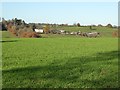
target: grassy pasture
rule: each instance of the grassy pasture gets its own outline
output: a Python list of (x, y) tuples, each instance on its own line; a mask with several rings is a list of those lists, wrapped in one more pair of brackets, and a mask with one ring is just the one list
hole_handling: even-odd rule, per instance
[(3, 54), (3, 88), (8, 87), (6, 88), (15, 87), (39, 87), (72, 87), (88, 88), (109, 87), (118, 87), (118, 59), (117, 54), (118, 56), (117, 39), (115, 38), (73, 38), (70, 37), (66, 38), (51, 38), (29, 39), (19, 39), (15, 38), (9, 39), (4, 39), (2, 50)]
[(63, 29), (67, 31), (75, 31), (88, 32), (100, 32), (102, 38), (103, 37), (111, 37), (112, 36), (112, 32), (118, 30), (115, 28), (101, 27), (96, 26), (92, 26), (92, 30), (93, 29), (92, 31), (89, 26), (83, 26), (79, 27), (71, 26), (73, 27), (69, 26), (59, 26), (56, 28), (55, 29), (61, 30), (59, 29)]
[[(2, 38), (15, 38), (15, 36), (9, 32), (7, 31), (2, 31)], [(0, 31), (0, 33), (1, 33), (1, 32)]]
[[(97, 28), (96, 31), (102, 32), (102, 36), (98, 38), (82, 38), (78, 36), (74, 36), (68, 35), (69, 36), (61, 35), (43, 35), (43, 37), (48, 37), (46, 38), (17, 38), (11, 35), (7, 32), (2, 32), (3, 34), (3, 39), (1, 43), (2, 43), (2, 60), (3, 68), (2, 67), (3, 74), (2, 72), (3, 78), (3, 88), (46, 88), (44, 87), (51, 88), (56, 88), (60, 87), (63, 88), (67, 87), (74, 88), (105, 88), (109, 87), (113, 88), (118, 87), (118, 39), (116, 38), (112, 38), (111, 32), (112, 34), (113, 30), (114, 29), (103, 27), (104, 28), (101, 27)], [(89, 32), (89, 28), (88, 30), (87, 27), (79, 27), (83, 29), (79, 30), (84, 32), (84, 30), (85, 30)], [(73, 27), (60, 27), (59, 28), (63, 28), (66, 30), (72, 30)], [(77, 30), (78, 27), (77, 27), (73, 30)]]

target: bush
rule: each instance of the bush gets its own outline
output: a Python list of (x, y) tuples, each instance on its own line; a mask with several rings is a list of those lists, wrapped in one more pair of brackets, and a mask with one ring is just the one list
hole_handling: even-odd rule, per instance
[(46, 25), (43, 30), (44, 30), (44, 33), (47, 34), (50, 32), (50, 28), (49, 25)]
[(28, 38), (37, 38), (42, 37), (40, 35), (35, 32), (34, 33), (32, 27), (25, 27), (18, 25), (20, 26), (15, 26), (11, 24), (9, 24), (8, 27), (8, 31), (14, 35), (19, 37)]
[(42, 37), (35, 32), (24, 32), (22, 33), (21, 33), (20, 37), (29, 38), (37, 38)]
[(117, 31), (112, 32), (112, 36), (115, 37), (120, 37), (120, 31), (119, 30)]

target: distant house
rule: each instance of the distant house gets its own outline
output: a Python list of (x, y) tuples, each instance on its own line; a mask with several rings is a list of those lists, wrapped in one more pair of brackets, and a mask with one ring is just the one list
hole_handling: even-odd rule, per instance
[(44, 32), (44, 30), (42, 29), (35, 29), (35, 32), (43, 34)]

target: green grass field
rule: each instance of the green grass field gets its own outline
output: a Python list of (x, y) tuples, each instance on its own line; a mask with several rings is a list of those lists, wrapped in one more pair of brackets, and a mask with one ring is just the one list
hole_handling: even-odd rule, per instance
[[(118, 86), (118, 40), (119, 39), (110, 37), (111, 35), (112, 30), (109, 30), (104, 33), (103, 32), (103, 37), (93, 38), (83, 38), (76, 36), (61, 36), (53, 35), (55, 36), (48, 35), (49, 38), (16, 38), (12, 36), (13, 38), (9, 37), (7, 39), (5, 35), (9, 33), (7, 32), (3, 32), (2, 51), (2, 58), (3, 70), (2, 68), (3, 74), (3, 88), (69, 88), (106, 88), (108, 87), (113, 88), (117, 88)], [(108, 35), (108, 37), (104, 37), (104, 35)], [(7, 37), (10, 36), (9, 34)]]
[(62, 29), (68, 31), (75, 31), (88, 32), (99, 32), (101, 35), (101, 37), (111, 37), (112, 36), (112, 32), (118, 30), (115, 28), (101, 27), (93, 26), (92, 29), (94, 30), (91, 30), (89, 26), (82, 27), (78, 27), (72, 26), (74, 27), (68, 26), (58, 26), (60, 27), (55, 28), (59, 30)]

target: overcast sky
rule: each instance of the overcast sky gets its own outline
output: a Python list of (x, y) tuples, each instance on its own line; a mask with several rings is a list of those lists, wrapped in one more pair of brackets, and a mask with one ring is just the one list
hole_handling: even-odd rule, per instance
[(2, 3), (2, 16), (6, 19), (18, 18), (23, 19), (27, 22), (45, 23), (66, 23), (71, 24), (80, 22), (80, 24), (84, 25), (97, 24), (101, 24), (105, 25), (109, 23), (114, 24), (112, 25), (117, 25), (118, 23), (118, 2), (6, 2)]

